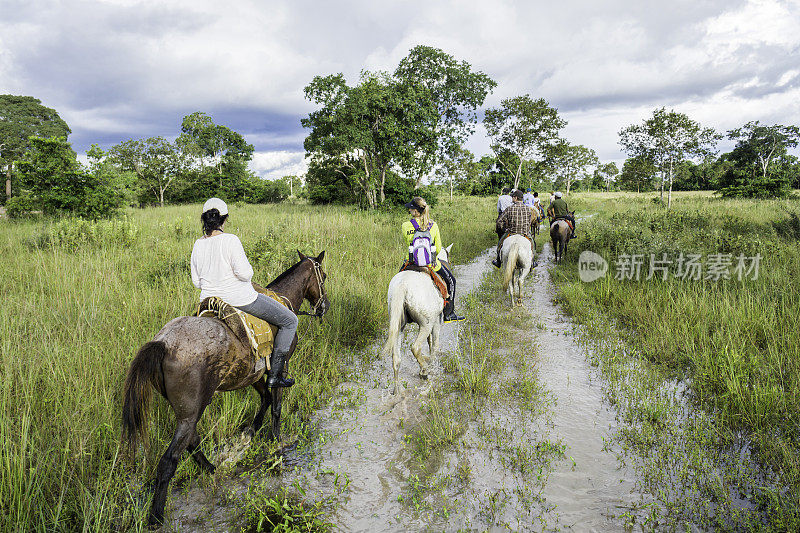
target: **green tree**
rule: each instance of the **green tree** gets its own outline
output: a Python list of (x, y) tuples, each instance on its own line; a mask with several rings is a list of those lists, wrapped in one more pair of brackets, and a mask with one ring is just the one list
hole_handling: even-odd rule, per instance
[(51, 215), (63, 212), (94, 219), (110, 216), (121, 205), (121, 197), (102, 176), (96, 175), (83, 169), (76, 159), (76, 155), (65, 138), (53, 137), (49, 138), (29, 137), (31, 147), (22, 160), (17, 161), (20, 183), (29, 197), (34, 208), (41, 209), (44, 214)]
[(253, 145), (247, 143), (242, 135), (225, 126), (216, 124), (206, 113), (196, 112), (182, 118), (181, 135), (175, 140), (185, 153), (197, 158), (201, 170), (208, 166), (215, 170), (219, 180), (219, 187), (223, 188), (223, 177), (229, 173), (223, 172), (224, 166), (232, 167), (239, 167), (251, 160), (254, 150)]
[(541, 98), (534, 101), (529, 94), (503, 100), (500, 107), (486, 110), (483, 123), (492, 142), (492, 148), (499, 159), (503, 160), (508, 159), (508, 154), (513, 154), (517, 160), (515, 165), (511, 166), (508, 161), (504, 161), (507, 168), (513, 170), (514, 180), (513, 187), (518, 188), (524, 160), (543, 159), (557, 142), (559, 130), (566, 126), (566, 121), (558, 116), (558, 111)]
[(609, 162), (599, 167), (599, 171), (604, 180), (606, 192), (610, 191), (610, 185), (613, 180), (614, 182), (616, 177), (619, 173), (619, 170), (615, 162)]
[(295, 196), (295, 189), (297, 189), (297, 195), (299, 195), (302, 187), (302, 181), (300, 177), (293, 175), (288, 175), (281, 178), (281, 180), (288, 185), (289, 189), (289, 197)]
[(635, 190), (639, 192), (643, 190), (651, 190), (653, 186), (653, 180), (656, 175), (658, 170), (654, 163), (645, 156), (635, 156), (627, 159), (624, 163), (619, 179), (619, 183), (622, 188), (628, 190)]
[(444, 165), (448, 159), (462, 155), (459, 151), (465, 141), (473, 134), (477, 120), (477, 109), (483, 105), (486, 97), (497, 84), (483, 72), (473, 72), (470, 64), (465, 61), (459, 61), (440, 49), (428, 46), (420, 45), (413, 48), (405, 58), (401, 60), (395, 72), (395, 77), (403, 83), (417, 87), (423, 87), (427, 90), (434, 105), (438, 116), (435, 128), (437, 150), (434, 165)]
[(152, 192), (155, 196), (160, 206), (164, 206), (165, 192), (175, 180), (186, 166), (186, 158), (179, 146), (166, 140), (162, 137), (153, 137), (148, 139), (123, 141), (111, 148), (110, 155), (122, 170), (134, 173), (143, 187)]
[(437, 117), (436, 108), (427, 89), (400, 82), (385, 73), (362, 72), (359, 84), (354, 87), (348, 87), (342, 75), (316, 76), (305, 89), (305, 97), (321, 107), (301, 120), (302, 125), (311, 130), (304, 143), (306, 151), (313, 158), (334, 159), (337, 172), (345, 173), (344, 168), (350, 167), (348, 174), (354, 178), (369, 207), (373, 208), (385, 201), (385, 188), (387, 172), (392, 169), (408, 176), (423, 176), (431, 169), (436, 153), (436, 131)]
[(654, 162), (661, 172), (660, 198), (663, 203), (664, 185), (668, 178), (669, 188), (667, 208), (671, 206), (673, 180), (676, 166), (686, 159), (706, 158), (710, 155), (720, 136), (710, 128), (704, 128), (697, 122), (690, 119), (687, 115), (670, 110), (668, 113), (665, 108), (655, 109), (652, 117), (643, 121), (642, 125), (631, 125), (620, 131), (620, 144), (629, 156), (643, 156)]
[(590, 168), (598, 164), (598, 159), (594, 150), (588, 148), (582, 145), (572, 145), (567, 142), (562, 140), (552, 147), (552, 158), (557, 176), (561, 178), (565, 184), (566, 191), (566, 195), (569, 195), (573, 180), (590, 177)]
[(452, 200), (454, 187), (457, 181), (465, 181), (476, 177), (476, 168), (473, 154), (468, 150), (458, 145), (454, 145), (453, 149), (448, 156), (436, 170), (436, 177), (441, 181), (448, 183), (450, 199)]
[(35, 136), (43, 138), (56, 137), (66, 138), (71, 132), (67, 124), (63, 121), (55, 110), (41, 105), (41, 100), (28, 96), (18, 96), (5, 94), (0, 96), (0, 166), (4, 167), (6, 172), (6, 183), (5, 192), (6, 198), (10, 198), (12, 194), (12, 175), (14, 163), (21, 158), (31, 147), (30, 137)]
[(794, 177), (793, 158), (787, 154), (788, 149), (797, 146), (800, 136), (800, 132), (796, 126), (774, 125), (770, 126), (762, 125), (757, 121), (750, 121), (744, 127), (728, 131), (728, 138), (738, 141), (733, 151), (721, 158), (732, 163), (721, 177), (719, 192), (724, 196), (767, 197), (785, 197), (789, 195)]

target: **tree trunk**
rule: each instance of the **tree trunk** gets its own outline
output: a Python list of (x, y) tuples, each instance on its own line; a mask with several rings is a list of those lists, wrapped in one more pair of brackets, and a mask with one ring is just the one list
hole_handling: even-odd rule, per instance
[(453, 178), (451, 175), (450, 180), (450, 199), (452, 202), (453, 196)]
[(571, 184), (571, 180), (568, 176), (566, 179), (566, 196), (569, 196)]
[(522, 158), (520, 158), (520, 164), (519, 162), (518, 168), (515, 174), (514, 187), (516, 190), (518, 187), (521, 174), (522, 160)]
[(670, 161), (669, 181), (669, 185), (668, 202), (667, 208), (668, 210), (671, 206), (672, 189), (673, 181), (673, 165), (672, 161)]
[(6, 201), (11, 198), (12, 190), (12, 183), (11, 179), (12, 173), (12, 164), (9, 164), (7, 169), (6, 188)]
[(164, 188), (160, 188), (159, 190), (160, 196), (159, 198), (160, 202), (160, 207), (164, 207)]
[(386, 172), (386, 168), (385, 167), (381, 169), (381, 180), (379, 194), (380, 204), (382, 205), (385, 201), (385, 194), (384, 189)]

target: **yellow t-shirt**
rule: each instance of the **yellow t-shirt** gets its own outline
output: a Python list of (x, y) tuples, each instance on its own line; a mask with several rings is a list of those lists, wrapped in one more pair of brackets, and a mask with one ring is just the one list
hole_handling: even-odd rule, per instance
[[(437, 254), (442, 248), (442, 242), (437, 222), (433, 222), (429, 231), (433, 240), (432, 246), (436, 248), (432, 251)], [(410, 220), (408, 220), (402, 224), (401, 229), (403, 233), (407, 247), (411, 245), (412, 240), (415, 230)], [(433, 266), (434, 270), (438, 270), (441, 268), (441, 264), (437, 258)]]

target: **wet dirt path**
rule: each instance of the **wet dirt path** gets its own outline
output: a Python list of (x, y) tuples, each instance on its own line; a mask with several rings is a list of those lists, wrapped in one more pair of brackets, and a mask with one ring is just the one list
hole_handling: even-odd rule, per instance
[[(404, 389), (395, 396), (391, 394), (390, 379), (392, 372), (390, 360), (379, 355), (370, 368), (364, 369), (360, 382), (342, 384), (332, 404), (314, 417), (323, 437), (312, 468), (299, 476), (308, 492), (331, 493), (346, 485), (332, 518), (339, 531), (386, 531), (484, 529), (524, 528), (522, 497), (512, 494), (528, 484), (479, 444), (479, 430), (474, 423), (468, 427), (459, 449), (442, 462), (470, 464), (474, 480), (461, 496), (472, 501), (444, 522), (429, 523), (423, 514), (411, 512), (402, 497), (407, 493), (411, 459), (403, 436), (422, 418), (421, 407), (441, 376), (441, 368), (435, 369), (427, 382), (417, 377), (418, 367), (408, 349), (412, 336), (407, 334), (399, 377)], [(524, 304), (538, 326), (525, 341), (539, 346), (536, 373), (554, 402), (547, 414), (538, 421), (523, 420), (502, 406), (493, 408), (493, 417), (509, 427), (530, 426), (513, 437), (565, 445), (564, 458), (555, 462), (541, 493), (539, 522), (527, 524), (535, 530), (557, 528), (579, 531), (620, 531), (622, 515), (639, 499), (634, 490), (635, 479), (629, 471), (619, 468), (614, 452), (603, 448), (615, 425), (614, 413), (603, 401), (602, 382), (595, 377), (584, 350), (571, 336), (572, 324), (553, 302), (556, 293), (547, 268), (552, 267), (552, 251), (548, 242), (537, 259), (540, 263), (526, 282)], [(460, 298), (478, 286), (495, 253), (492, 248), (470, 264), (456, 268)], [(441, 333), (441, 352), (454, 351), (458, 344), (459, 325), (446, 324)], [(490, 493), (508, 500), (497, 521), (483, 519)]]
[(548, 241), (537, 259), (539, 263), (525, 292), (524, 305), (539, 322), (539, 377), (553, 395), (556, 403), (551, 411), (550, 426), (551, 439), (557, 439), (567, 446), (565, 452), (567, 460), (556, 463), (544, 491), (545, 498), (554, 505), (562, 527), (571, 527), (576, 531), (619, 531), (622, 526), (620, 520), (610, 520), (610, 516), (618, 516), (628, 511), (640, 499), (635, 490), (635, 477), (632, 471), (620, 467), (613, 450), (605, 450), (606, 442), (616, 426), (615, 413), (604, 400), (602, 381), (590, 364), (585, 350), (572, 336), (573, 325), (553, 301), (557, 292), (548, 271), (553, 265), (554, 254)]

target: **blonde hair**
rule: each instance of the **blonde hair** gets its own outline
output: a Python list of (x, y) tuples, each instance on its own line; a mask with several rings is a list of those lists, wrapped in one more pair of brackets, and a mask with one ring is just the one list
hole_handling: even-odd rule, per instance
[(414, 218), (418, 218), (421, 220), (420, 227), (424, 229), (434, 222), (430, 217), (430, 209), (428, 205), (422, 197), (414, 197), (411, 202), (423, 208), (422, 213), (417, 210), (420, 214), (420, 216)]

